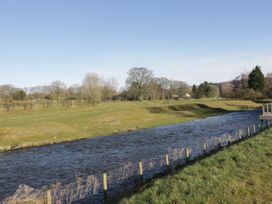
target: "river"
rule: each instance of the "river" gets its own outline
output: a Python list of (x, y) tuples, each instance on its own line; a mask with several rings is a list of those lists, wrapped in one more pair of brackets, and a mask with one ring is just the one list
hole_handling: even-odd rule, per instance
[(95, 138), (72, 142), (33, 148), (13, 151), (4, 153), (0, 153), (0, 200), (14, 193), (17, 188), (20, 184), (25, 184), (32, 187), (39, 188), (46, 185), (49, 185), (55, 181), (59, 181), (65, 184), (75, 181), (75, 175), (86, 175), (97, 174), (117, 168), (121, 166), (129, 161), (136, 162), (142, 159), (147, 159), (162, 155), (167, 152), (168, 148), (185, 147), (187, 146), (194, 147), (206, 138), (220, 135), (224, 133), (230, 133), (240, 128), (244, 128), (250, 125), (258, 124), (259, 111), (250, 111), (236, 112), (219, 116), (209, 117), (208, 118), (186, 123), (136, 131), (122, 134)]

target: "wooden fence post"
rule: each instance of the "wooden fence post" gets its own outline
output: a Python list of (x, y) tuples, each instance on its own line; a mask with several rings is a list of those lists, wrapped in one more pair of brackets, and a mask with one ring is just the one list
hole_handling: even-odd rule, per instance
[(170, 167), (169, 164), (169, 157), (167, 153), (165, 156), (166, 172), (169, 173), (170, 168), (168, 167)]
[(221, 148), (221, 139), (222, 138), (218, 137), (218, 147)]
[(188, 161), (190, 157), (190, 154), (188, 146), (186, 149), (186, 160)]
[(238, 137), (240, 141), (242, 137), (241, 134), (241, 130), (238, 131)]
[(107, 191), (108, 190), (107, 183), (107, 174), (105, 173), (103, 173), (103, 183), (104, 197), (104, 201), (106, 204), (108, 200)]
[(138, 164), (139, 168), (139, 175), (142, 176), (143, 176), (143, 170), (142, 165), (142, 161), (139, 161), (139, 166)]
[(256, 134), (256, 128), (254, 123), (253, 128), (253, 134)]
[(248, 137), (251, 136), (250, 128), (249, 125), (247, 129), (248, 135)]
[(232, 144), (231, 143), (231, 135), (229, 133), (227, 137), (228, 137), (228, 145)]
[(142, 161), (139, 161), (138, 165), (139, 171), (140, 180), (140, 184), (144, 183), (143, 182), (143, 170)]
[(165, 158), (165, 163), (168, 168), (169, 166), (169, 157), (166, 153)]
[(49, 190), (47, 190), (46, 195), (46, 204), (52, 204), (52, 200), (51, 191)]
[(205, 155), (207, 152), (207, 143), (205, 141), (203, 144), (203, 149)]

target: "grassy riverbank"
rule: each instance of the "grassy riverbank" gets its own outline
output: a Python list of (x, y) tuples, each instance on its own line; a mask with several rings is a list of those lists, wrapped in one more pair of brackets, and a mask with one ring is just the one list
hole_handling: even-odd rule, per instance
[(122, 204), (156, 204), (161, 203), (165, 204), (180, 203), (254, 203), (272, 203), (272, 169), (272, 130), (268, 130), (258, 136), (242, 142), (231, 147), (212, 156), (202, 160), (191, 166), (186, 167), (175, 174), (175, 175), (156, 180), (145, 186), (137, 193), (130, 198), (126, 198), (121, 201)]
[(86, 105), (78, 106), (74, 106), (70, 108), (65, 108), (60, 105), (55, 105), (48, 108), (37, 108), (34, 106), (32, 110), (15, 109), (10, 111), (0, 110), (0, 151), (4, 151), (18, 148), (36, 146), (93, 137), (113, 134), (140, 129), (180, 123), (210, 116), (224, 114), (229, 112), (255, 108), (259, 105), (251, 101), (225, 100), (185, 100), (183, 101), (178, 101), (138, 102), (117, 102), (105, 103), (94, 106)]

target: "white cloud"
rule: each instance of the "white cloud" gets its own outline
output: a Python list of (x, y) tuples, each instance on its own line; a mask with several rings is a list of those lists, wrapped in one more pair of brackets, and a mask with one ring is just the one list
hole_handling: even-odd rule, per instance
[(204, 81), (215, 82), (221, 82), (233, 79), (240, 74), (244, 72), (248, 72), (257, 65), (261, 66), (264, 73), (272, 72), (272, 52), (267, 51), (265, 52), (245, 52), (233, 53), (209, 56), (208, 55), (202, 56), (195, 56), (175, 58), (169, 58), (171, 57), (164, 58), (160, 57), (156, 58), (149, 58), (147, 57), (143, 58), (139, 56), (124, 56), (120, 55), (112, 57), (108, 56), (102, 57), (94, 63), (90, 63), (86, 62), (80, 66), (83, 68), (81, 69), (82, 79), (77, 79), (77, 82), (81, 82), (86, 72), (93, 72), (97, 73), (105, 78), (115, 77), (118, 80), (120, 88), (124, 86), (127, 73), (130, 68), (143, 66), (153, 70), (156, 76), (161, 76), (184, 81), (190, 84), (198, 84)]
[(261, 66), (264, 73), (272, 72), (272, 53), (270, 52), (261, 53), (249, 52), (244, 53), (227, 54), (215, 56), (210, 57), (210, 56), (199, 57), (175, 60), (159, 60), (155, 66), (160, 68), (155, 72), (160, 75), (185, 81), (191, 84), (198, 84), (204, 81), (217, 82), (227, 81), (232, 79), (244, 72), (248, 72), (257, 65)]
[[(12, 69), (7, 69), (10, 71), (6, 71), (6, 75), (13, 76), (8, 79), (8, 77), (2, 79), (1, 83), (10, 83), (20, 87), (32, 86), (35, 85), (48, 84), (53, 80), (59, 79), (68, 85), (77, 84), (81, 84), (85, 74), (89, 72), (95, 72), (107, 79), (108, 78), (114, 77), (118, 80), (120, 88), (124, 86), (128, 70), (133, 67), (142, 66), (153, 70), (156, 76), (161, 76), (184, 81), (190, 84), (198, 84), (204, 81), (215, 82), (219, 82), (231, 80), (240, 74), (240, 73), (249, 71), (257, 65), (261, 66), (264, 73), (272, 72), (272, 52), (268, 50), (258, 52), (256, 51), (248, 52), (212, 54), (211, 55), (203, 54), (192, 55), (185, 57), (183, 55), (172, 57), (167, 56), (165, 57), (153, 55), (153, 58), (147, 55), (137, 56), (127, 56), (120, 54), (113, 56), (96, 56), (92, 58), (87, 58), (79, 62), (75, 61), (71, 64), (66, 63), (54, 66), (56, 68), (46, 69), (46, 65), (40, 69), (31, 70), (27, 71), (27, 67), (22, 68), (21, 74), (12, 75)], [(28, 78), (24, 77), (24, 73), (28, 73)], [(62, 70), (67, 67), (66, 71)], [(13, 81), (9, 81), (12, 77)]]

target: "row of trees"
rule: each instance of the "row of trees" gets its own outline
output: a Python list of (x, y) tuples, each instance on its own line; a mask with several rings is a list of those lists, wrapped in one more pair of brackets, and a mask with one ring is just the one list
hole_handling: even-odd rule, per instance
[(195, 98), (213, 97), (219, 97), (219, 90), (218, 85), (210, 83), (206, 82), (200, 84), (198, 87), (195, 85), (193, 85), (192, 90), (192, 96)]
[(0, 99), (5, 100), (43, 99), (54, 100), (59, 102), (67, 100), (83, 100), (91, 104), (99, 103), (99, 102), (111, 100), (141, 100), (164, 99), (169, 99), (183, 97), (188, 92), (190, 92), (190, 87), (183, 81), (172, 80), (162, 77), (155, 77), (152, 70), (142, 67), (136, 67), (129, 70), (125, 88), (120, 91), (117, 88), (117, 82), (114, 78), (106, 80), (97, 74), (93, 73), (87, 73), (81, 85), (74, 85), (67, 87), (62, 81), (54, 81), (48, 86), (38, 86), (23, 90), (10, 86), (0, 86)]
[(2, 85), (4, 86), (0, 86), (0, 99), (7, 99), (20, 100), (24, 100), (26, 97), (26, 92), (24, 90), (17, 88), (13, 87), (15, 86), (9, 85)]
[(28, 100), (39, 99), (54, 100), (59, 102), (66, 100), (85, 100), (89, 103), (93, 104), (97, 102), (109, 100), (113, 100), (113, 97), (117, 95), (117, 81), (114, 79), (105, 80), (97, 74), (93, 73), (88, 73), (85, 77), (81, 85), (74, 85), (67, 87), (63, 82), (59, 81), (54, 81), (48, 86), (40, 86), (34, 87), (27, 89), (18, 89), (13, 86), (9, 85), (0, 86), (0, 98), (2, 101), (21, 100)]
[[(44, 99), (55, 100), (59, 102), (65, 100), (84, 100), (91, 104), (94, 104), (99, 102), (104, 101), (112, 100), (117, 94), (117, 81), (113, 78), (105, 81), (102, 77), (97, 74), (93, 73), (87, 73), (81, 85), (73, 85), (67, 88), (64, 83), (60, 81), (56, 81), (52, 82), (49, 86), (44, 89), (47, 89), (43, 93)], [(34, 97), (35, 97), (36, 92), (28, 95)]]
[(266, 78), (261, 70), (261, 66), (257, 66), (249, 73), (244, 73), (229, 83), (222, 86), (222, 83), (220, 86), (220, 94), (222, 97), (233, 98), (256, 99), (266, 97), (271, 98), (272, 96), (272, 74), (267, 74)]
[(153, 72), (153, 71), (143, 67), (136, 67), (129, 70), (125, 88), (118, 92), (117, 81), (113, 78), (107, 80), (95, 73), (87, 73), (81, 85), (74, 85), (67, 87), (62, 81), (54, 81), (48, 86), (39, 86), (26, 89), (19, 89), (9, 85), (0, 86), (0, 100), (4, 101), (17, 100), (23, 100), (44, 99), (57, 101), (59, 102), (69, 100), (82, 100), (92, 104), (98, 103), (103, 101), (116, 100), (142, 100), (165, 99), (174, 99), (191, 96), (195, 98), (212, 97), (239, 98), (248, 98), (253, 99), (261, 97), (272, 97), (272, 73), (264, 77), (260, 66), (256, 66), (249, 74), (243, 74), (230, 82), (216, 84), (214, 83), (203, 82), (198, 86), (189, 87), (188, 84), (183, 81), (173, 80), (163, 77), (156, 77)]
[(120, 94), (125, 98), (131, 100), (141, 100), (146, 99), (144, 100), (161, 99), (170, 99), (175, 98), (184, 97), (187, 92), (191, 92), (189, 86), (184, 81), (171, 80), (164, 77), (155, 77), (152, 70), (146, 69), (148, 68), (133, 68), (129, 70), (128, 75), (126, 82), (127, 89)]

